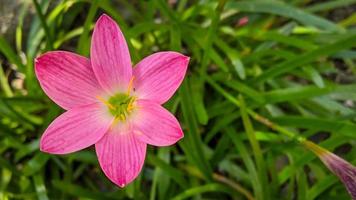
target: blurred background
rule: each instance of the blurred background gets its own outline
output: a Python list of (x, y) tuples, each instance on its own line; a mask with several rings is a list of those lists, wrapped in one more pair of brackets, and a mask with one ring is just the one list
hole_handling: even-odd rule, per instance
[[(243, 0), (239, 1), (189, 0), (131, 0), (0, 0), (0, 199), (151, 199), (251, 199), (265, 200), (284, 199), (307, 200), (350, 199), (342, 183), (322, 164), (318, 158), (291, 139), (277, 133), (245, 115), (241, 116), (240, 108), (233, 103), (235, 99), (245, 99), (245, 108), (251, 109), (299, 135), (306, 137), (352, 163), (356, 164), (356, 105), (356, 63), (356, 0)], [(156, 51), (167, 50), (179, 51), (191, 57), (188, 74), (180, 89), (165, 106), (178, 118), (185, 132), (185, 137), (177, 145), (163, 148), (149, 147), (144, 167), (139, 177), (124, 189), (120, 189), (106, 178), (100, 168), (93, 147), (64, 156), (44, 154), (39, 151), (39, 139), (49, 123), (63, 111), (44, 94), (35, 77), (33, 63), (35, 57), (47, 51), (58, 49), (65, 50), (88, 56), (92, 29), (95, 22), (101, 13), (107, 13), (119, 24), (127, 40), (134, 63)]]

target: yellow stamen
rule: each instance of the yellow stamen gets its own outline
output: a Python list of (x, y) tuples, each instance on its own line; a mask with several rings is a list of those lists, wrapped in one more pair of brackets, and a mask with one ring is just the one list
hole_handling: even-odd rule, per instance
[(115, 109), (115, 107), (103, 98), (101, 96), (97, 96), (96, 98), (111, 109)]
[(129, 102), (128, 104), (128, 108), (133, 108), (133, 103), (135, 102), (136, 98), (137, 97), (132, 97)]
[(132, 105), (135, 101), (137, 98), (138, 97), (133, 96), (130, 100), (129, 104), (131, 104)]
[(134, 108), (134, 106), (129, 107), (127, 108), (128, 112), (131, 112)]
[(123, 122), (125, 119), (125, 115), (123, 114), (121, 114), (120, 117)]
[(132, 76), (129, 83), (127, 93), (127, 95), (130, 95), (130, 93), (133, 87), (133, 82), (135, 78), (136, 77)]
[(134, 106), (135, 105), (133, 105), (136, 99), (136, 97), (132, 97), (130, 100), (126, 109), (129, 113), (130, 112), (133, 110)]

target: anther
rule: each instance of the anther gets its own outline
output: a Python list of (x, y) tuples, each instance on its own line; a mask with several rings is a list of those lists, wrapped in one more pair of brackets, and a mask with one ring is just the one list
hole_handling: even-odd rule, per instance
[(111, 109), (115, 109), (115, 106), (114, 106), (107, 101), (103, 98), (101, 96), (97, 96), (96, 98)]
[(133, 82), (135, 78), (136, 77), (132, 76), (129, 83), (127, 93), (127, 95), (130, 95), (130, 93), (133, 87)]
[(121, 114), (120, 117), (123, 122), (125, 119), (125, 115), (123, 114)]

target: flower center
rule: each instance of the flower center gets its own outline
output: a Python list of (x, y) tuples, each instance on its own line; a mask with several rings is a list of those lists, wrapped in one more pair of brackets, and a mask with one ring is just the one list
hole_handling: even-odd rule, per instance
[(134, 107), (135, 97), (133, 97), (126, 93), (119, 93), (109, 98), (107, 102), (108, 104), (108, 108), (111, 114), (120, 120), (124, 121), (129, 115), (132, 111)]
[(107, 106), (109, 111), (115, 118), (113, 123), (112, 126), (116, 124), (116, 122), (121, 121), (125, 121), (132, 112), (134, 108), (134, 105), (136, 98), (135, 96), (131, 96), (130, 94), (133, 87), (133, 83), (134, 77), (132, 77), (129, 83), (129, 85), (126, 93), (118, 93), (112, 96), (108, 99), (107, 100), (97, 95), (97, 99)]

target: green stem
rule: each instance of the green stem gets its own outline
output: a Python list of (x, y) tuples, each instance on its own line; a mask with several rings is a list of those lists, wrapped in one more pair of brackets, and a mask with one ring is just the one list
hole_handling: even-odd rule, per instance
[(306, 138), (299, 136), (293, 132), (292, 132), (285, 128), (279, 125), (274, 123), (268, 119), (258, 114), (252, 110), (251, 109), (247, 109), (247, 111), (250, 115), (253, 118), (257, 121), (278, 132), (286, 136), (299, 142), (302, 142), (306, 140)]

